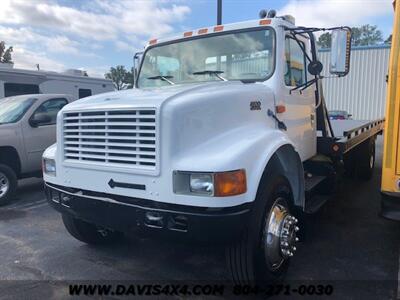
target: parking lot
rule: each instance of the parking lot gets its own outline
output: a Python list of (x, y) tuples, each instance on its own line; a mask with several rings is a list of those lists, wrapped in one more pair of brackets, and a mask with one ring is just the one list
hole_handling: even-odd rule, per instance
[[(47, 205), (42, 187), (44, 183), (39, 179), (21, 180), (17, 199), (11, 204), (0, 209), (0, 279), (9, 281), (0, 297), (16, 297), (20, 298), (24, 295), (57, 295), (57, 288), (40, 289), (40, 285), (42, 281), (75, 280), (84, 280), (175, 281), (225, 281), (230, 277), (225, 268), (224, 249), (217, 246), (180, 244), (169, 241), (132, 237), (117, 245), (113, 246), (94, 248), (81, 243), (70, 236), (64, 228), (59, 214)], [(307, 240), (299, 245), (298, 252), (292, 261), (287, 278), (288, 282), (330, 282), (335, 288), (335, 297), (343, 299), (358, 299), (362, 298), (389, 299), (397, 297), (399, 260), (400, 224), (382, 219), (378, 216), (380, 204), (380, 177), (382, 146), (382, 138), (379, 136), (377, 152), (378, 159), (373, 180), (367, 183), (349, 179), (344, 180), (339, 191), (332, 199), (313, 219), (313, 228)]]

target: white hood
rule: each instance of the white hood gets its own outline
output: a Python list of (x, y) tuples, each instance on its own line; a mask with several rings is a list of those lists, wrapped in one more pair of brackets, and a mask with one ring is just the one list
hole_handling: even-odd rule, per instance
[(160, 88), (146, 89), (132, 89), (100, 94), (82, 99), (74, 102), (66, 106), (62, 111), (71, 111), (91, 109), (129, 108), (133, 106), (142, 106), (160, 107), (163, 102), (173, 98), (175, 99), (182, 95), (189, 93), (200, 94), (209, 94), (215, 91), (221, 92), (221, 90), (231, 91), (237, 89), (243, 88), (243, 83), (239, 81), (222, 82), (221, 81), (196, 84), (191, 84), (173, 85)]

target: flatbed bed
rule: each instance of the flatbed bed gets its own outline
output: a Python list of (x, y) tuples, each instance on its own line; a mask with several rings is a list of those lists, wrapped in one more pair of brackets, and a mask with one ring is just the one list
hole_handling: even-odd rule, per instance
[(334, 137), (318, 137), (318, 152), (324, 154), (337, 156), (341, 156), (368, 139), (373, 136), (382, 133), (384, 125), (384, 118), (372, 121), (364, 120), (330, 120)]

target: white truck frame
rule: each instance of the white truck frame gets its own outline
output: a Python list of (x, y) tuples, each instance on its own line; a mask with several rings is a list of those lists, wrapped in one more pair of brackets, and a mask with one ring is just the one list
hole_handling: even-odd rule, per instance
[[(87, 243), (111, 242), (123, 232), (139, 230), (149, 233), (156, 231), (203, 240), (228, 242), (227, 259), (234, 281), (240, 283), (281, 279), (296, 249), (297, 233), (305, 216), (316, 211), (327, 199), (326, 194), (332, 191), (342, 166), (350, 173), (356, 173), (365, 180), (371, 178), (374, 165), (375, 136), (382, 130), (382, 120), (367, 122), (344, 121), (341, 125), (345, 132), (335, 136), (326, 111), (319, 74), (322, 66), (317, 62), (314, 35), (316, 28), (296, 27), (290, 17), (274, 17), (259, 20), (216, 26), (186, 32), (174, 38), (151, 40), (145, 50), (137, 75), (136, 88), (129, 91), (96, 96), (66, 106), (58, 116), (57, 144), (47, 149), (44, 155), (46, 193), (49, 203), (61, 213), (67, 230), (76, 238)], [(146, 78), (158, 81), (163, 87), (141, 88), (147, 53), (165, 46), (215, 37), (214, 43), (226, 35), (268, 29), (272, 34), (274, 65), (273, 72), (263, 80), (225, 80), (223, 72), (208, 70), (199, 73), (210, 76), (209, 81), (192, 84), (174, 84), (172, 75), (164, 74)], [(308, 67), (308, 80), (302, 85), (286, 86), (284, 80), (286, 69), (285, 57), (286, 37), (301, 44)], [(350, 30), (338, 27), (333, 45), (347, 48), (335, 52), (337, 60), (332, 73), (343, 76), (348, 72), (349, 56)], [(346, 40), (341, 43), (339, 36), (344, 34)]]
[(79, 70), (68, 70), (62, 73), (47, 71), (43, 71), (19, 69), (12, 68), (12, 64), (10, 67), (6, 67), (7, 64), (0, 64), (0, 98), (28, 94), (66, 94), (71, 95), (74, 100), (101, 93), (113, 91), (114, 87), (112, 81), (107, 79), (84, 76), (83, 72)]

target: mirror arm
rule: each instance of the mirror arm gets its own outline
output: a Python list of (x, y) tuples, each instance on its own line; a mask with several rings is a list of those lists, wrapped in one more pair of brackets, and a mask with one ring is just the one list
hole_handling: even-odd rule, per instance
[(140, 52), (136, 52), (133, 57), (133, 87), (136, 87), (137, 79), (138, 74), (136, 66), (136, 60), (138, 60), (140, 56), (141, 55), (145, 52), (142, 51)]
[(293, 40), (294, 38), (295, 40), (301, 49), (303, 53), (306, 57), (309, 62), (311, 62), (312, 61), (308, 54), (307, 53), (303, 43), (300, 42), (300, 41), (295, 34), (292, 33)]
[(300, 90), (300, 93), (307, 88), (313, 84), (317, 82), (315, 81), (319, 80), (315, 78), (313, 79), (312, 79), (302, 84), (291, 89), (290, 90), (289, 92), (291, 95), (292, 91)]
[(290, 31), (293, 34), (307, 34), (320, 31), (326, 31), (338, 29), (345, 29), (350, 31), (351, 33), (351, 28), (347, 26), (343, 26), (326, 28), (307, 27), (296, 27), (292, 28), (285, 26), (283, 26), (284, 30)]

